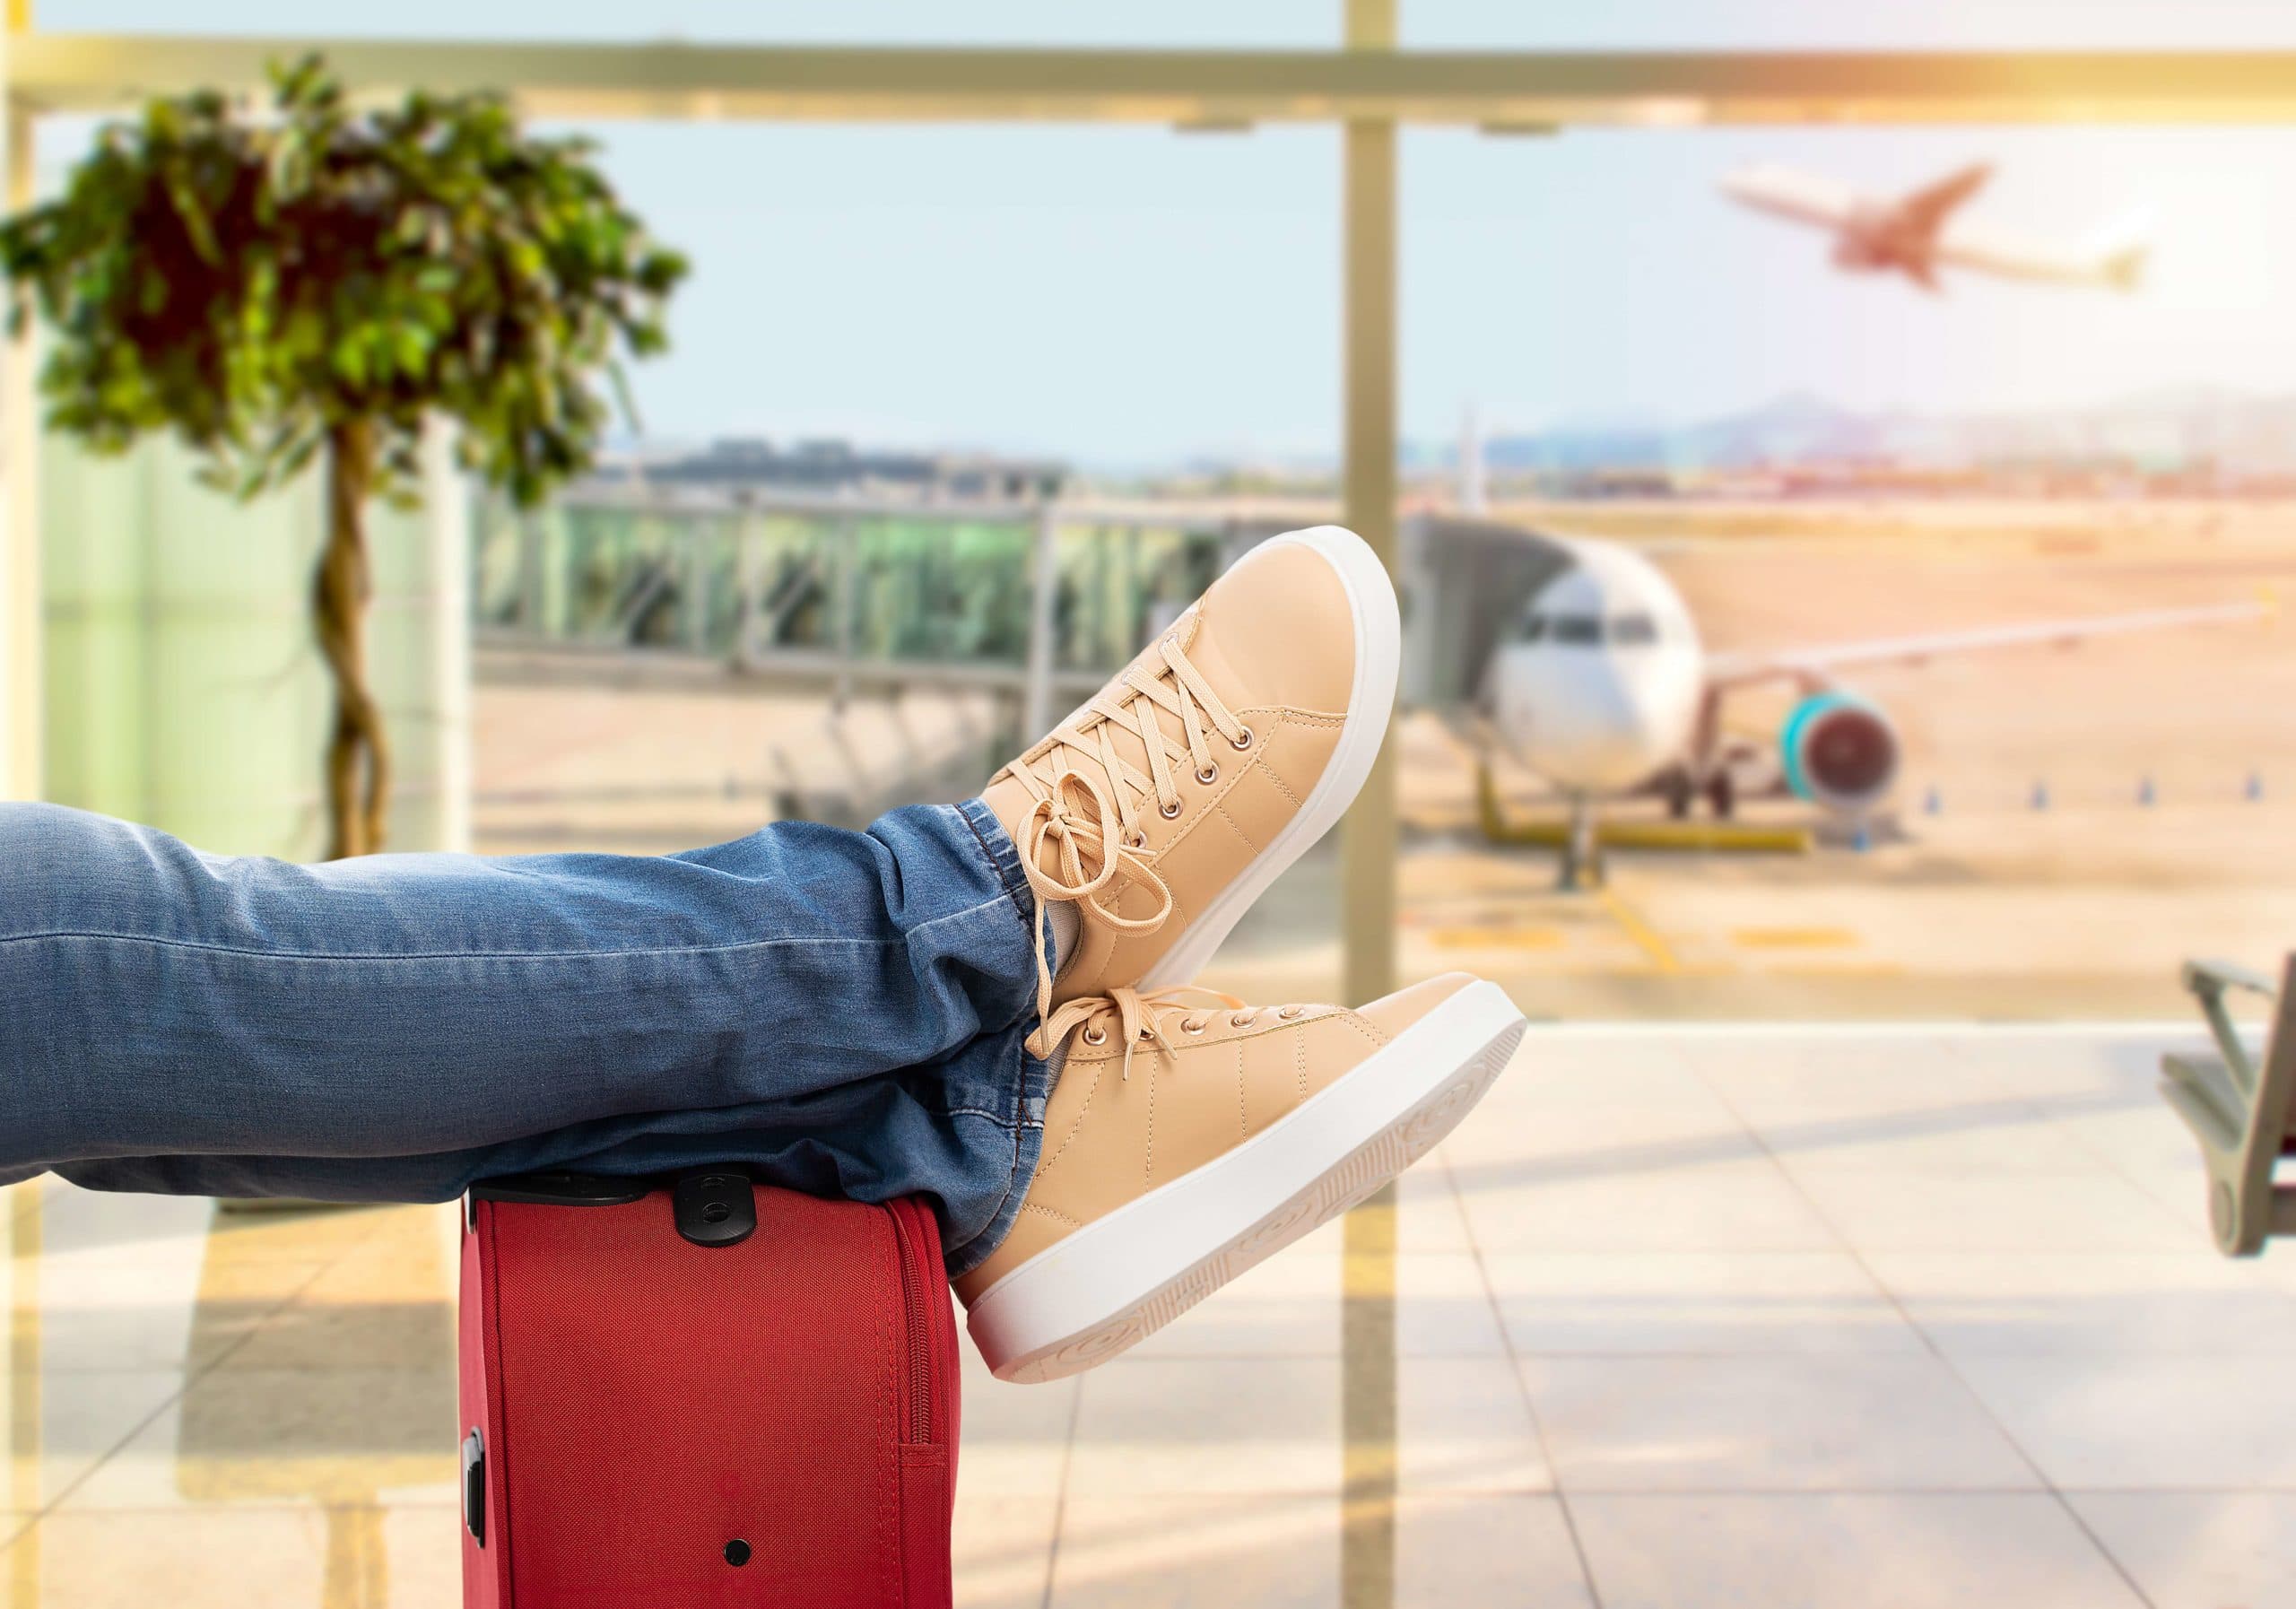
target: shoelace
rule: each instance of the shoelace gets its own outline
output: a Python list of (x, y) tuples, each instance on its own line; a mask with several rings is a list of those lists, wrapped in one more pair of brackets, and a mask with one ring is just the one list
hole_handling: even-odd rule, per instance
[[(1165, 1029), (1164, 1016), (1178, 1010), (1182, 1031), (1199, 1032), (1209, 1023), (1209, 1013), (1201, 1007), (1205, 999), (1218, 1003), (1213, 1009), (1228, 1011), (1231, 1026), (1247, 1027), (1267, 1007), (1251, 1007), (1234, 996), (1201, 986), (1184, 984), (1143, 992), (1120, 985), (1105, 996), (1080, 996), (1066, 1003), (1043, 1021), (1027, 1048), (1043, 1058), (1071, 1032), (1080, 1029), (1086, 1043), (1105, 1044), (1108, 1029), (1100, 1024), (1112, 1017), (1124, 1039), (1120, 1072), (1127, 1082), (1134, 1053), (1138, 1045), (1151, 1042), (1168, 1057), (1178, 1052)], [(1298, 1016), (1300, 1007), (1283, 1006), (1279, 1014)]]
[[(1164, 819), (1175, 819), (1182, 809), (1173, 760), (1188, 759), (1197, 782), (1209, 785), (1219, 774), (1205, 732), (1205, 722), (1236, 751), (1250, 748), (1253, 731), (1235, 717), (1170, 636), (1156, 645), (1164, 670), (1152, 673), (1136, 663), (1118, 678), (1118, 691), (1103, 690), (1039, 744), (1035, 757), (1010, 768), (1034, 801), (1017, 834), (1024, 874), (1039, 899), (1087, 902), (1104, 924), (1128, 934), (1160, 929), (1174, 907), (1172, 892), (1145, 855), (1138, 806), (1143, 796), (1152, 796)], [(1145, 918), (1121, 917), (1101, 897), (1104, 890), (1136, 883), (1156, 891), (1159, 907)], [(1049, 1014), (1053, 978), (1047, 950), (1048, 925), (1039, 918), (1035, 940), (1039, 1018)], [(1145, 776), (1118, 756), (1110, 734), (1119, 725), (1137, 732), (1150, 767)], [(1160, 710), (1177, 719), (1184, 742), (1173, 743), (1157, 717)], [(1048, 844), (1053, 848), (1058, 873), (1048, 874), (1040, 867)]]

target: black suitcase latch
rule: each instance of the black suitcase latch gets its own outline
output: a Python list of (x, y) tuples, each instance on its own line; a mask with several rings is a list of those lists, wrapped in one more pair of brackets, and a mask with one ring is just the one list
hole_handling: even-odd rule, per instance
[(674, 1221), (679, 1233), (690, 1242), (705, 1247), (727, 1247), (744, 1241), (755, 1230), (757, 1218), (752, 1181), (744, 1174), (728, 1170), (691, 1173), (677, 1179), (673, 1189)]

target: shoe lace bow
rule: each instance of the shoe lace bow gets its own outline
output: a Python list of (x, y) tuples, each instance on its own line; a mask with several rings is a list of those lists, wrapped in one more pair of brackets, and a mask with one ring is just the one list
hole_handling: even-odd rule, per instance
[[(1171, 635), (1167, 637), (1009, 769), (1033, 801), (1016, 832), (1023, 872), (1037, 899), (1083, 901), (1108, 926), (1141, 935), (1160, 929), (1175, 907), (1171, 890), (1155, 869), (1140, 814), (1143, 802), (1152, 797), (1166, 820), (1178, 816), (1181, 803), (1174, 761), (1187, 760), (1199, 781), (1217, 774), (1206, 726), (1238, 750), (1249, 748), (1254, 734), (1226, 705)], [(1048, 925), (1039, 916), (1035, 940), (1039, 1018), (1049, 1016), (1053, 981), (1048, 948)], [(1157, 907), (1144, 917), (1126, 917), (1112, 908), (1111, 895), (1135, 884), (1153, 891)], [(1149, 764), (1145, 774), (1122, 758), (1111, 736), (1120, 727), (1136, 732)], [(1175, 742), (1159, 715), (1170, 715), (1182, 736)]]

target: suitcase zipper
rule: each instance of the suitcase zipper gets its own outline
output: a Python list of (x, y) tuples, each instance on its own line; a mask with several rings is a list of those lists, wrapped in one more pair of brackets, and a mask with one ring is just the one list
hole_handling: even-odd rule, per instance
[(927, 1303), (932, 1292), (928, 1275), (918, 1266), (923, 1260), (915, 1245), (913, 1232), (900, 1205), (888, 1204), (894, 1223), (902, 1282), (908, 1338), (908, 1358), (910, 1397), (909, 1441), (918, 1444), (933, 1443), (932, 1409), (934, 1387)]

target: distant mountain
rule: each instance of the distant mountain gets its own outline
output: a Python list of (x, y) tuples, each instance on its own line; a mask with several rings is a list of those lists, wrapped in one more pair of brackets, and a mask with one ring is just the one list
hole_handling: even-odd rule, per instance
[[(1486, 462), (1493, 472), (1719, 471), (1871, 463), (1937, 469), (1964, 469), (2025, 463), (2121, 460), (2149, 469), (2171, 469), (2204, 464), (2239, 474), (2296, 473), (2296, 396), (2261, 397), (2208, 387), (2180, 387), (2133, 396), (2090, 409), (2034, 413), (1952, 416), (1857, 413), (1808, 394), (1790, 394), (1744, 413), (1676, 426), (1631, 421), (1558, 425), (1542, 431), (1493, 436), (1485, 441)], [(1413, 453), (1422, 462), (1457, 464), (1454, 451)]]

